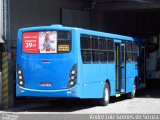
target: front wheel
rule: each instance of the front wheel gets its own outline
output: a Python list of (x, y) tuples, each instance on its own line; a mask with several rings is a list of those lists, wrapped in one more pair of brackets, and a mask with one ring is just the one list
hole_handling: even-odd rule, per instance
[(110, 96), (110, 92), (108, 83), (106, 83), (104, 88), (103, 99), (102, 97), (99, 101), (100, 105), (105, 106), (107, 106), (109, 103)]

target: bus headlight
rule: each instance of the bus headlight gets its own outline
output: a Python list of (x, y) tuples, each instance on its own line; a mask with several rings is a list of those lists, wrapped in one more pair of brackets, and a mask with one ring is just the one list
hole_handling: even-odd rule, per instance
[(24, 79), (23, 74), (21, 67), (19, 65), (17, 68), (17, 78), (19, 86), (20, 86), (24, 87), (25, 85), (23, 77)]
[(71, 69), (69, 78), (68, 87), (69, 88), (73, 87), (76, 83), (77, 81), (77, 65), (75, 65), (77, 64), (73, 65), (72, 69)]

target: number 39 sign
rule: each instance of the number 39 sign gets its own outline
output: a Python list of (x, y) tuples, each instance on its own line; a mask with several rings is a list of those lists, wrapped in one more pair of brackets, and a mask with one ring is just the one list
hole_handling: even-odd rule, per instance
[(27, 33), (23, 33), (23, 39), (22, 48), (23, 52), (30, 53), (39, 53), (39, 48), (38, 47), (39, 43), (38, 38), (39, 40), (39, 33), (37, 32), (25, 32)]

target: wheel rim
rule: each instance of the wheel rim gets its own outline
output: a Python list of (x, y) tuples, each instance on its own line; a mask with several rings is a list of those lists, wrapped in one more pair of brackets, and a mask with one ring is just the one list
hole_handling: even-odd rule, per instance
[(108, 102), (109, 100), (109, 93), (107, 87), (105, 90), (105, 101)]

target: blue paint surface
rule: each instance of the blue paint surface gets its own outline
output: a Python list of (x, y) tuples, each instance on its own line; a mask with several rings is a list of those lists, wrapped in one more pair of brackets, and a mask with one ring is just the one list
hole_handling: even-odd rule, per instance
[[(105, 63), (83, 64), (82, 61), (80, 43), (80, 34), (88, 34), (97, 36), (106, 37), (112, 38), (121, 42), (121, 40), (134, 41), (132, 37), (123, 36), (114, 34), (99, 32), (88, 30), (78, 28), (66, 27), (55, 25), (57, 26), (47, 26), (27, 28), (20, 29), (18, 33), (17, 50), (17, 60), (16, 65), (21, 67), (24, 77), (25, 87), (20, 87), (18, 83), (18, 76), (17, 74), (16, 91), (16, 96), (21, 97), (19, 96), (34, 97), (66, 97), (89, 98), (103, 98), (103, 92), (106, 80), (108, 80), (110, 85), (110, 95), (115, 97), (116, 91), (116, 79), (115, 62)], [(22, 53), (22, 36), (23, 32), (40, 31), (55, 31), (53, 30), (70, 31), (72, 34), (72, 48), (69, 53), (57, 54), (38, 54)], [(127, 63), (126, 66), (127, 71), (126, 74), (126, 93), (133, 91), (134, 79), (137, 75), (137, 70), (134, 69), (136, 63)], [(76, 63), (77, 67), (77, 81), (76, 85), (72, 88), (67, 88), (69, 79), (70, 72), (72, 68)], [(43, 82), (48, 82), (53, 84), (49, 87), (39, 85)], [(44, 64), (43, 61), (45, 60), (49, 61), (49, 64)]]

